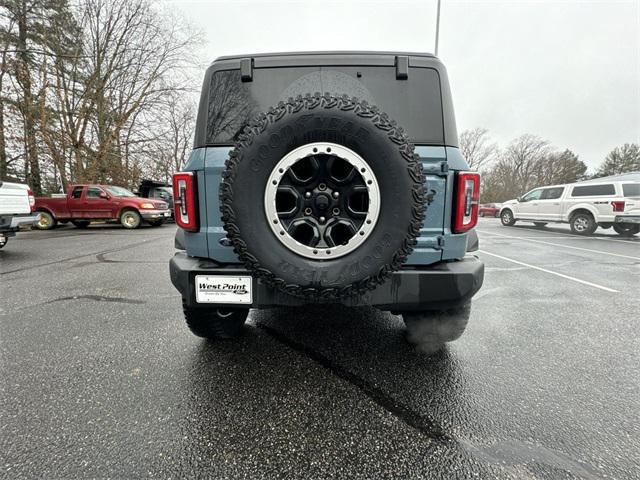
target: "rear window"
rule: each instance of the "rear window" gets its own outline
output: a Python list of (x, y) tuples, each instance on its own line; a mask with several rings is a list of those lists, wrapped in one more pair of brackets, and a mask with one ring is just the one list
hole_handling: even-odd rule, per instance
[(604, 184), (600, 185), (595, 185), (577, 186), (573, 188), (572, 193), (572, 197), (592, 196), (615, 195), (615, 189), (613, 184)]
[(622, 186), (623, 192), (623, 196), (626, 197), (640, 197), (640, 183), (637, 183), (633, 184), (623, 184)]
[(83, 186), (77, 186), (79, 187), (75, 187), (72, 192), (71, 197), (76, 199), (81, 197), (82, 192), (84, 188)]
[(564, 190), (564, 187), (553, 187), (555, 188), (550, 188), (544, 189), (540, 199), (556, 199), (560, 198)]
[(253, 81), (242, 83), (239, 70), (218, 71), (212, 75), (209, 90), (207, 129), (207, 144), (224, 144), (233, 143), (244, 126), (254, 115), (292, 97), (320, 92), (356, 97), (378, 107), (401, 125), (414, 143), (444, 144), (442, 107), (439, 77), (436, 70), (428, 68), (410, 68), (407, 80), (397, 80), (395, 67), (345, 66), (325, 67), (258, 68), (253, 70)]

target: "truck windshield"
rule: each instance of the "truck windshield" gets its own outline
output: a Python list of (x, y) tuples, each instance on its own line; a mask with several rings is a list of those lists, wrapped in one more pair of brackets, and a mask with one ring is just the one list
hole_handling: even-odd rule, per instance
[(134, 194), (130, 191), (122, 187), (114, 186), (105, 187), (109, 194), (116, 197), (135, 197), (135, 194)]

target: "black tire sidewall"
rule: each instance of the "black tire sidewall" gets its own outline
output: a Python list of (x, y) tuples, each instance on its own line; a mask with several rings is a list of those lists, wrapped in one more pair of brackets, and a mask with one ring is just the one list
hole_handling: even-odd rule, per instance
[[(511, 226), (516, 223), (515, 222), (513, 214), (514, 213), (510, 210), (506, 210), (500, 213), (500, 218), (502, 225), (507, 226)], [(508, 222), (506, 222), (503, 216), (503, 215), (508, 212), (510, 215), (511, 220)]]
[(614, 224), (613, 227), (617, 234), (627, 237), (631, 237), (640, 232), (640, 225), (636, 225), (626, 226), (618, 224)]
[[(570, 226), (573, 233), (580, 235), (589, 235), (593, 233), (597, 229), (597, 225), (594, 220), (592, 214), (579, 213), (572, 216)], [(576, 220), (580, 218), (585, 218), (589, 222), (589, 226), (586, 230), (582, 231), (576, 230), (575, 225)]]
[[(393, 262), (398, 251), (405, 248), (408, 230), (415, 220), (416, 183), (409, 171), (407, 161), (396, 144), (391, 141), (387, 133), (352, 111), (316, 108), (312, 110), (302, 109), (283, 117), (255, 136), (250, 144), (241, 149), (233, 184), (234, 197), (231, 205), (235, 214), (235, 224), (251, 258), (259, 259), (260, 271), (272, 273), (276, 276), (280, 287), (301, 286), (316, 289), (339, 289), (378, 275)], [(285, 155), (298, 147), (315, 142), (329, 142), (345, 146), (360, 155), (369, 165), (377, 179), (380, 192), (380, 210), (376, 225), (368, 238), (354, 251), (335, 259), (317, 260), (303, 257), (289, 250), (274, 234), (265, 215), (264, 206), (265, 188), (275, 166)]]

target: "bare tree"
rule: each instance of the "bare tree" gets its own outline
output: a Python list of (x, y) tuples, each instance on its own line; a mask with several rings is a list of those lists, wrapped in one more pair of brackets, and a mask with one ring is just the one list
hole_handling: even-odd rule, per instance
[(572, 183), (585, 178), (587, 167), (571, 150), (566, 149), (561, 152), (552, 152), (539, 160), (535, 170), (535, 176), (537, 185), (546, 185)]
[[(198, 83), (193, 80), (196, 65), (194, 52), (201, 36), (192, 31), (187, 23), (159, 10), (151, 0), (85, 0), (75, 3), (64, 0), (0, 0), (0, 43), (2, 50), (0, 77), (0, 97), (3, 101), (0, 113), (0, 174), (6, 177), (10, 148), (19, 152), (12, 158), (25, 158), (21, 175), (38, 194), (44, 182), (53, 188), (60, 183), (65, 186), (70, 182), (95, 181), (131, 184), (148, 165), (158, 163), (147, 152), (164, 139), (159, 134), (179, 130), (178, 124), (160, 124), (167, 114), (180, 123), (178, 111), (193, 102), (189, 90)], [(22, 124), (15, 135), (7, 137), (5, 113), (14, 111), (22, 117)], [(181, 145), (170, 149), (176, 156), (185, 157)], [(10, 88), (4, 92), (7, 79)]]
[(546, 141), (536, 136), (529, 134), (525, 134), (512, 141), (500, 156), (497, 161), (484, 171), (482, 179), (482, 202), (500, 202), (517, 197), (536, 187), (555, 184), (571, 183), (584, 178), (587, 167), (571, 150), (557, 151)]
[(476, 170), (480, 170), (493, 160), (494, 160), (498, 152), (497, 145), (490, 142), (487, 129), (478, 127), (479, 128), (469, 129), (462, 132), (459, 137), (460, 149), (462, 154), (467, 161), (471, 169)]

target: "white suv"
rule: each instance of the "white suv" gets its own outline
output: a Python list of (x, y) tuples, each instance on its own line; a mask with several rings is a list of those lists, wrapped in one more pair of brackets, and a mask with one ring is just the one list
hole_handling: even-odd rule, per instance
[(587, 235), (593, 233), (597, 227), (608, 228), (612, 227), (619, 235), (630, 236), (640, 233), (640, 176), (633, 174), (599, 179), (564, 185), (547, 186), (534, 189), (519, 198), (505, 202), (502, 206), (500, 217), (503, 225), (512, 226), (518, 221), (530, 221), (540, 228), (550, 222), (569, 223), (573, 233)]

